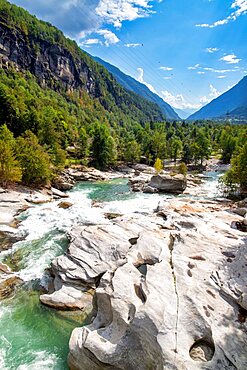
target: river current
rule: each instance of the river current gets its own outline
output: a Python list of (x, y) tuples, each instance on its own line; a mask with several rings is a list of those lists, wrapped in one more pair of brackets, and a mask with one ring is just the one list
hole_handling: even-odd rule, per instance
[[(68, 244), (67, 233), (75, 224), (96, 224), (110, 222), (104, 217), (104, 213), (109, 212), (124, 214), (135, 212), (152, 212), (157, 206), (160, 200), (173, 197), (168, 195), (134, 193), (130, 190), (126, 179), (118, 179), (103, 183), (79, 183), (70, 191), (68, 201), (74, 203), (72, 207), (66, 210), (58, 207), (59, 201), (32, 207), (19, 216), (20, 224), (17, 232), (22, 236), (23, 240), (15, 243), (11, 249), (0, 253), (0, 261), (10, 266), (24, 280), (25, 284), (17, 290), (15, 296), (10, 299), (0, 302), (0, 370), (67, 370), (68, 341), (73, 328), (83, 325), (85, 321), (83, 313), (58, 311), (47, 308), (39, 303), (40, 287), (45, 279), (45, 269), (49, 267), (52, 260), (66, 250)], [(201, 198), (214, 198), (217, 194), (217, 186), (219, 173), (207, 173), (208, 178), (201, 188)], [(92, 201), (99, 202), (100, 207), (92, 207)]]

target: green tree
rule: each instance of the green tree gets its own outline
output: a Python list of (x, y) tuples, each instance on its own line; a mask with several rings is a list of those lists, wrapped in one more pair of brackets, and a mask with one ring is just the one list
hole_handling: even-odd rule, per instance
[(178, 173), (181, 174), (183, 174), (186, 178), (187, 172), (187, 167), (185, 163), (183, 162), (181, 162), (178, 167)]
[(77, 154), (78, 157), (84, 159), (86, 162), (89, 155), (89, 138), (87, 133), (84, 127), (81, 127), (79, 131), (79, 136), (77, 144), (78, 145)]
[(7, 186), (9, 182), (20, 182), (22, 177), (22, 173), (19, 162), (16, 160), (14, 152), (15, 148), (15, 140), (12, 133), (5, 124), (0, 127), (0, 181), (3, 186)]
[(170, 153), (171, 159), (173, 159), (175, 163), (179, 155), (180, 155), (183, 148), (182, 142), (179, 138), (175, 137), (171, 139), (170, 144)]
[(247, 143), (245, 143), (242, 148), (241, 147), (233, 157), (231, 161), (231, 167), (224, 177), (223, 181), (230, 189), (236, 187), (234, 186), (239, 186), (241, 191), (242, 192), (246, 192), (247, 188)]
[(127, 142), (125, 147), (124, 158), (126, 161), (134, 163), (139, 161), (141, 156), (141, 148), (140, 144), (138, 144), (136, 140), (133, 139), (133, 140)]
[(110, 165), (115, 163), (116, 159), (116, 150), (115, 143), (113, 138), (110, 134), (108, 127), (104, 124), (96, 123), (94, 127), (92, 146), (91, 145), (93, 159), (93, 163), (97, 168), (104, 169)]
[(22, 169), (23, 175), (23, 182), (29, 185), (33, 184), (38, 185), (45, 185), (49, 181), (51, 176), (50, 161), (49, 155), (45, 151), (41, 145), (39, 144), (38, 139), (31, 131), (26, 131), (23, 137), (19, 137), (16, 141), (17, 141), (17, 148), (16, 146), (17, 154), (17, 158), (20, 163)]
[(205, 130), (200, 129), (197, 134), (196, 139), (196, 143), (198, 146), (198, 152), (197, 154), (200, 160), (202, 166), (204, 158), (205, 159), (208, 159), (211, 152), (210, 141), (206, 135), (204, 131)]
[(229, 127), (227, 129), (223, 130), (220, 139), (220, 146), (222, 150), (221, 158), (224, 164), (225, 163), (230, 163), (232, 156), (236, 148), (237, 139), (233, 135)]

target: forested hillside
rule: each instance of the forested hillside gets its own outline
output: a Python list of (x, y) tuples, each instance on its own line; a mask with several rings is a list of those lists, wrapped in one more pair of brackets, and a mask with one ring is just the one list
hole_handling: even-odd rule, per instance
[(127, 75), (120, 70), (116, 67), (112, 65), (97, 57), (94, 57), (94, 59), (105, 67), (109, 72), (113, 74), (117, 81), (126, 89), (136, 93), (146, 99), (157, 104), (160, 108), (165, 116), (166, 120), (178, 120), (180, 119), (178, 115), (171, 106), (167, 103), (160, 97), (156, 94), (149, 90), (147, 86), (139, 82), (130, 76)]

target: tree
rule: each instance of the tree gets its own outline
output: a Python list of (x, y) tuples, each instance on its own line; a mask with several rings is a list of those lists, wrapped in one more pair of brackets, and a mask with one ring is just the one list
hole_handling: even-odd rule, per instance
[(158, 175), (162, 170), (163, 168), (163, 164), (160, 158), (157, 158), (155, 162), (154, 167)]
[(22, 177), (22, 173), (19, 162), (16, 160), (14, 152), (15, 146), (15, 140), (12, 133), (9, 130), (6, 125), (0, 126), (0, 181), (3, 186), (7, 186), (9, 182), (20, 182)]
[(77, 155), (78, 157), (83, 159), (86, 161), (89, 155), (89, 139), (86, 131), (85, 128), (81, 127), (79, 131), (78, 146)]
[(23, 137), (20, 137), (16, 140), (17, 144), (16, 150), (17, 152), (17, 158), (20, 163), (22, 169), (23, 175), (23, 180), (26, 184), (45, 185), (49, 180), (51, 176), (50, 161), (49, 155), (44, 151), (43, 147), (39, 144), (38, 139), (31, 131), (26, 131)]
[(175, 137), (171, 139), (170, 146), (170, 153), (171, 159), (173, 159), (175, 164), (178, 157), (181, 153), (183, 147), (182, 142), (179, 138)]
[(232, 133), (229, 129), (229, 126), (227, 129), (223, 130), (220, 139), (220, 144), (222, 151), (221, 158), (224, 164), (225, 163), (230, 163), (231, 159), (236, 147), (236, 143), (237, 143), (236, 137), (234, 137)]
[(141, 147), (137, 142), (137, 141), (133, 139), (133, 140), (127, 142), (126, 146), (125, 147), (124, 158), (126, 161), (134, 163), (139, 161), (141, 156)]
[(92, 146), (91, 146), (93, 158), (93, 164), (97, 167), (101, 169), (107, 168), (111, 164), (115, 163), (116, 159), (116, 153), (114, 140), (109, 131), (108, 127), (104, 124), (96, 123), (94, 128)]
[(247, 143), (245, 143), (242, 148), (237, 151), (237, 152), (233, 157), (231, 163), (231, 167), (224, 177), (223, 181), (229, 188), (233, 188), (236, 185), (240, 187), (241, 192), (246, 192), (247, 188)]
[(200, 129), (197, 134), (196, 141), (197, 146), (198, 144), (198, 156), (201, 162), (201, 166), (203, 164), (203, 160), (206, 159), (208, 159), (211, 152), (210, 143), (210, 142), (203, 129)]

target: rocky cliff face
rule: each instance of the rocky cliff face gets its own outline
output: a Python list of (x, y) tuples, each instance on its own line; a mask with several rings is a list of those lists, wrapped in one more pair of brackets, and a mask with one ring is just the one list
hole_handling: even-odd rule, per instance
[(246, 265), (247, 246), (243, 233), (231, 227), (232, 221), (239, 218), (227, 210), (227, 206), (211, 201), (193, 201), (189, 203), (187, 199), (173, 199), (159, 206), (154, 214), (146, 215), (134, 214), (116, 218), (102, 225), (82, 226), (75, 227), (71, 234), (71, 243), (65, 255), (57, 258), (53, 264), (53, 273), (55, 277), (55, 293), (41, 296), (41, 301), (53, 307), (76, 307), (82, 308), (88, 305), (88, 294), (91, 289), (95, 290), (97, 306), (95, 318), (91, 324), (73, 331), (70, 342), (69, 367), (74, 370), (92, 369), (97, 370), (109, 369), (120, 370), (161, 370), (165, 369), (190, 370), (230, 370), (234, 369), (243, 370), (247, 368), (246, 333), (247, 304), (246, 275)]
[[(18, 70), (28, 71), (35, 76), (41, 86), (46, 86), (54, 90), (62, 93), (77, 90), (82, 90), (89, 94), (90, 98), (97, 99), (106, 110), (114, 111), (118, 108), (126, 114), (131, 116), (139, 121), (162, 121), (164, 118), (160, 108), (155, 104), (133, 93), (126, 90), (118, 84), (114, 78), (104, 67), (97, 63), (85, 53), (72, 40), (67, 40), (61, 32), (50, 25), (40, 21), (26, 13), (28, 21), (28, 28), (24, 29), (23, 22), (18, 22), (18, 18), (16, 15), (13, 21), (7, 19), (3, 9), (0, 8), (0, 68), (7, 68), (13, 67)], [(45, 27), (46, 34), (42, 34), (42, 27)], [(35, 25), (32, 30), (32, 20)]]
[(40, 83), (49, 87), (56, 88), (56, 82), (61, 84), (67, 89), (72, 89), (83, 88), (94, 97), (98, 95), (96, 83), (90, 70), (86, 63), (82, 60), (78, 60), (73, 57), (69, 51), (59, 45), (55, 45), (38, 38), (34, 40), (30, 40), (21, 30), (16, 29), (13, 33), (7, 24), (0, 23), (0, 66), (3, 68), (8, 68), (11, 62), (19, 69), (30, 71), (34, 75), (35, 75)]

